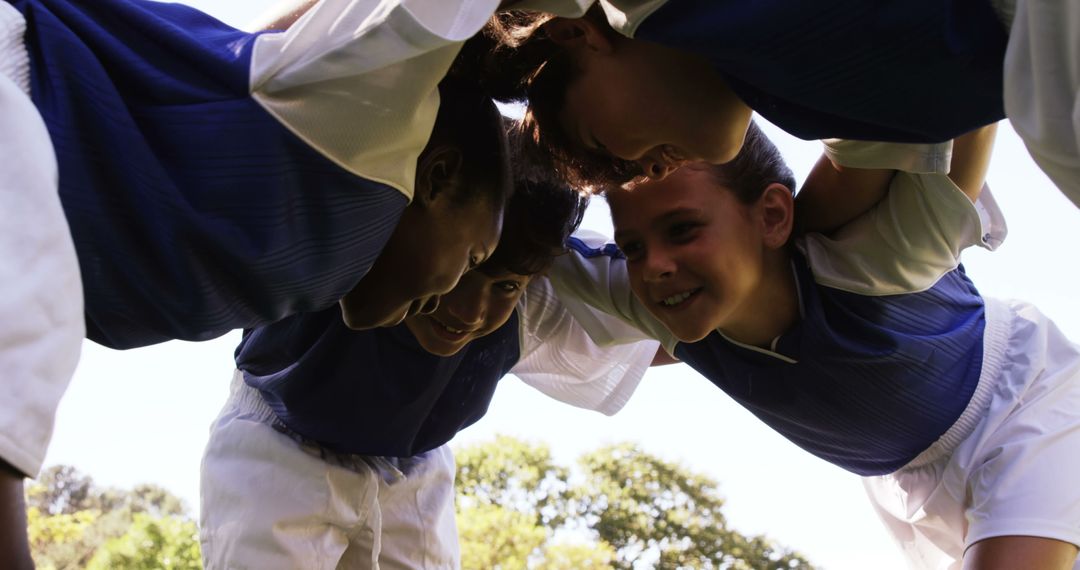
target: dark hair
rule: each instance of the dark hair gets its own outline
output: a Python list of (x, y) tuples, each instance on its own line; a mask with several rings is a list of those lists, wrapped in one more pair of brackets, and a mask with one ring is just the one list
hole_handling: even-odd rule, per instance
[(748, 128), (742, 148), (734, 159), (724, 164), (711, 165), (709, 170), (717, 183), (729, 188), (733, 191), (741, 202), (749, 204), (757, 200), (768, 185), (778, 183), (785, 185), (794, 193), (796, 188), (796, 181), (792, 171), (775, 145), (752, 120)]
[(531, 155), (520, 153), (520, 130), (511, 125), (511, 132), (516, 133), (510, 137), (514, 160), (515, 190), (504, 213), (503, 231), (498, 245), (492, 256), (479, 267), (480, 271), (490, 274), (506, 271), (520, 275), (533, 275), (546, 270), (556, 256), (565, 253), (565, 241), (580, 224), (588, 203), (588, 195), (575, 190), (559, 180), (544, 175), (543, 167), (531, 162)]
[(432, 133), (424, 152), (440, 145), (450, 145), (462, 152), (462, 188), (452, 196), (459, 205), (484, 199), (499, 210), (505, 206), (513, 192), (513, 186), (508, 143), (502, 117), (493, 100), (480, 88), (467, 78), (450, 74), (439, 83), (440, 105)]
[[(568, 139), (559, 122), (558, 118), (565, 103), (566, 89), (580, 74), (568, 51), (549, 39), (543, 25), (555, 17), (551, 14), (525, 11), (507, 11), (494, 15), (482, 30), (464, 46), (461, 57), (495, 99), (504, 102), (527, 103), (527, 108), (520, 126), (522, 135), (530, 139), (535, 151), (532, 160), (545, 166), (575, 188), (592, 191), (620, 185), (643, 175), (641, 167), (636, 163), (584, 148)], [(595, 6), (584, 16), (608, 27), (603, 11)]]

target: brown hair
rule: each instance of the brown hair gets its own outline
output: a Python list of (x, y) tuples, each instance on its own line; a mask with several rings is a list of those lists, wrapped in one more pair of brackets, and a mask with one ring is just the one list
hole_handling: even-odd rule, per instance
[[(568, 139), (558, 120), (564, 104), (567, 86), (577, 78), (580, 72), (567, 50), (550, 39), (543, 26), (555, 17), (546, 13), (522, 11), (507, 11), (495, 15), (478, 35), (465, 44), (460, 61), (476, 74), (480, 83), (496, 99), (502, 102), (528, 103), (525, 115), (520, 124), (521, 135), (529, 140), (527, 149), (531, 161), (549, 170), (572, 186), (583, 190), (596, 191), (620, 185), (641, 176), (643, 171), (636, 162), (619, 159), (599, 152), (582, 148)], [(601, 10), (595, 6), (585, 15), (607, 27), (607, 21)]]
[(515, 190), (504, 213), (503, 232), (495, 253), (477, 269), (489, 274), (507, 271), (520, 275), (532, 275), (545, 271), (557, 255), (565, 253), (565, 241), (579, 226), (588, 203), (588, 196), (575, 190), (559, 180), (544, 175), (545, 170), (518, 152), (521, 140), (521, 130), (515, 125), (510, 125), (511, 132), (515, 134), (510, 137), (514, 168)]
[(783, 184), (794, 193), (796, 186), (794, 174), (775, 145), (752, 120), (747, 131), (743, 146), (735, 158), (727, 163), (710, 166), (710, 172), (717, 183), (731, 189), (741, 202), (748, 204), (757, 201), (766, 187), (773, 183)]

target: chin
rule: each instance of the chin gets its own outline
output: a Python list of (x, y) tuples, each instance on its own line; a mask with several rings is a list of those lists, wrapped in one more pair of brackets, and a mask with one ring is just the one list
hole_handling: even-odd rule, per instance
[(695, 323), (675, 324), (665, 323), (670, 332), (677, 338), (679, 342), (688, 343), (692, 343), (700, 341), (712, 333), (714, 329), (708, 326)]
[[(369, 311), (364, 311), (363, 305), (358, 309), (351, 304), (343, 300), (340, 304), (343, 322), (349, 328), (353, 330), (366, 330), (374, 328), (394, 326), (400, 322), (405, 313), (406, 309), (402, 308), (394, 313), (371, 314)], [(395, 319), (393, 315), (400, 315)]]

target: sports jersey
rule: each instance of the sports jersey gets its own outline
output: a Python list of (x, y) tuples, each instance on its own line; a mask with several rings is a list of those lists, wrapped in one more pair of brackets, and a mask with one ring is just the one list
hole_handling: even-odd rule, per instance
[[(451, 357), (440, 357), (425, 352), (405, 326), (359, 331), (346, 329), (336, 308), (317, 313), (298, 315), (259, 329), (246, 331), (235, 358), (246, 384), (258, 390), (283, 426), (307, 440), (338, 453), (406, 457), (429, 451), (451, 440), (457, 432), (484, 416), (499, 379), (511, 372), (551, 396), (566, 402), (611, 414), (618, 410), (632, 393), (656, 351), (656, 342), (601, 346), (591, 339), (578, 320), (555, 298), (547, 279), (534, 277), (508, 322), (492, 333), (473, 341)], [(644, 336), (607, 318), (608, 325), (624, 331), (620, 337), (623, 342)]]
[(85, 295), (88, 337), (109, 347), (128, 348), (172, 339), (203, 340), (236, 328), (258, 326), (297, 312), (323, 309), (343, 297), (370, 268), (411, 197), (416, 161), (430, 133), (438, 105), (437, 87), (463, 38), (480, 27), (481, 17), (456, 22), (464, 31), (415, 19), (404, 6), (380, 11), (371, 6), (318, 6), (286, 33), (244, 33), (184, 5), (134, 0), (7, 0), (25, 17), (32, 100), (47, 125), (59, 166), (60, 194), (77, 250)]
[(1003, 342), (1011, 325), (1005, 319), (994, 319), (958, 263), (959, 251), (972, 244), (994, 249), (1004, 237), (1004, 223), (988, 189), (975, 206), (945, 175), (898, 173), (886, 198), (872, 210), (829, 236), (814, 233), (798, 240), (791, 267), (799, 295), (800, 319), (766, 349), (742, 344), (716, 331), (696, 343), (680, 343), (634, 299), (629, 289), (625, 261), (616, 248), (576, 240), (576, 255), (557, 260), (551, 275), (557, 287), (650, 332), (672, 352), (785, 437), (819, 457), (860, 475), (888, 474), (910, 463), (941, 440), (953, 445), (965, 436), (984, 410), (1002, 364)]

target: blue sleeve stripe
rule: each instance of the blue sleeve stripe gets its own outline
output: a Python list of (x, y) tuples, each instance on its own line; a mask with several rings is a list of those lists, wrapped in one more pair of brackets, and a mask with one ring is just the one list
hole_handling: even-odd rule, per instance
[(570, 237), (567, 242), (567, 247), (583, 257), (590, 259), (605, 256), (614, 259), (625, 259), (625, 255), (618, 248), (614, 243), (608, 243), (600, 248), (591, 247), (579, 238), (574, 237)]

